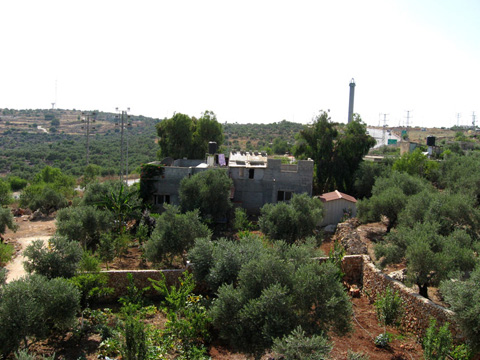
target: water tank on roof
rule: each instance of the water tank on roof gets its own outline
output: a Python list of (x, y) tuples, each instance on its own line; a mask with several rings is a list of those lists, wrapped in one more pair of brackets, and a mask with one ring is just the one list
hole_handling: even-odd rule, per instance
[(208, 148), (208, 153), (212, 155), (216, 153), (217, 151), (217, 143), (212, 141), (210, 143), (209, 141)]
[(426, 145), (429, 146), (435, 146), (435, 139), (437, 139), (433, 136), (428, 136), (426, 139)]

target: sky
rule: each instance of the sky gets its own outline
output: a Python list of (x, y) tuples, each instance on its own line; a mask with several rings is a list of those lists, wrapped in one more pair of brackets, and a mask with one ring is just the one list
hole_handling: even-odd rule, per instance
[(353, 77), (356, 85), (354, 111), (369, 125), (406, 126), (410, 126), (435, 127), (472, 124), (472, 113), (480, 114), (480, 0), (318, 0), (312, 1), (254, 0), (151, 0), (123, 1), (98, 0), (92, 1), (17, 0), (0, 2), (0, 44), (0, 108), (31, 109), (61, 108), (112, 112), (129, 108), (131, 114), (160, 118), (170, 117), (176, 112), (198, 117), (206, 110), (214, 111), (220, 123), (271, 123), (286, 120), (307, 124), (322, 110), (330, 110), (331, 120), (347, 123), (350, 83)]

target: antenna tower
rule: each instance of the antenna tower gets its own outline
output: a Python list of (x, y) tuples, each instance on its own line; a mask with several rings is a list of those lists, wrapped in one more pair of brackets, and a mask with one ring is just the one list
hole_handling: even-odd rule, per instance
[(409, 114), (414, 110), (407, 110), (406, 113), (407, 111), (406, 122), (406, 127), (407, 129), (410, 125), (410, 118), (412, 118), (414, 117)]
[(386, 139), (386, 127), (387, 125), (386, 120), (387, 122), (386, 116), (390, 114), (383, 114), (384, 120), (383, 118), (383, 123), (382, 140), (382, 145), (386, 145), (385, 141)]
[(472, 124), (474, 132), (476, 128), (476, 122), (475, 124), (476, 117), (475, 112), (472, 112)]
[(461, 116), (461, 114), (459, 113), (456, 114), (457, 122), (457, 127), (459, 127), (459, 120)]

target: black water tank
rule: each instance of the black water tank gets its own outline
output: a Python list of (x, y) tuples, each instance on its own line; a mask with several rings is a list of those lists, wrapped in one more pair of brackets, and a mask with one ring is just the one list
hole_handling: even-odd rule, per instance
[(426, 145), (429, 146), (435, 146), (435, 139), (437, 139), (433, 136), (428, 136), (426, 139)]
[(218, 143), (210, 141), (212, 142), (209, 142), (208, 149), (208, 153), (212, 155), (216, 153), (217, 149), (217, 144)]

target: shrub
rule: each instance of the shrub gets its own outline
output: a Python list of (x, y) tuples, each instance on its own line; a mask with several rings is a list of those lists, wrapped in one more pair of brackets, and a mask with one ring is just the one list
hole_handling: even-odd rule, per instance
[(331, 264), (320, 265), (309, 258), (305, 258), (301, 266), (279, 256), (277, 250), (268, 248), (264, 252), (249, 261), (241, 267), (237, 280), (219, 287), (218, 297), (214, 302), (210, 312), (214, 327), (218, 329), (220, 337), (226, 340), (233, 346), (245, 351), (251, 351), (257, 354), (272, 344), (274, 338), (281, 337), (287, 334), (299, 325), (309, 333), (333, 330), (339, 333), (344, 333), (350, 329), (351, 304), (341, 284), (335, 276), (337, 269)]
[(74, 324), (79, 306), (80, 295), (77, 289), (65, 279), (58, 278), (50, 280), (40, 275), (32, 275), (12, 282), (0, 288), (0, 350), (2, 354), (6, 355), (12, 351), (16, 350), (23, 340), (25, 348), (27, 345), (28, 338), (32, 336), (37, 340), (44, 339), (52, 333), (62, 333)]
[(389, 334), (385, 332), (380, 334), (374, 339), (374, 343), (377, 347), (384, 348), (388, 347), (391, 340), (391, 338)]
[(5, 205), (7, 205), (11, 203), (13, 199), (12, 198), (11, 189), (10, 191), (10, 186), (7, 182), (0, 178), (0, 206)]
[(50, 279), (58, 277), (70, 278), (74, 275), (82, 258), (82, 247), (76, 242), (70, 241), (63, 237), (55, 237), (49, 240), (48, 246), (45, 246), (44, 242), (40, 240), (33, 241), (24, 251), (24, 255), (27, 259), (24, 263), (24, 267), (27, 272), (42, 275)]
[(11, 190), (14, 191), (19, 191), (23, 189), (27, 186), (28, 182), (28, 181), (17, 176), (11, 176), (7, 178), (10, 185)]
[(347, 352), (347, 360), (369, 360), (369, 356), (361, 352), (354, 352), (349, 349)]
[(183, 211), (191, 211), (198, 209), (201, 217), (209, 222), (213, 222), (221, 218), (224, 218), (231, 206), (230, 191), (233, 183), (224, 169), (210, 169), (197, 173), (190, 177), (186, 177), (181, 181), (180, 186), (179, 193), (181, 205)]
[(4, 208), (0, 206), (0, 234), (4, 234), (7, 228), (12, 229), (10, 230), (15, 231), (18, 227), (15, 222), (13, 216), (11, 212), (8, 208)]
[(445, 281), (440, 285), (441, 292), (444, 297), (446, 302), (450, 304), (451, 308), (455, 313), (455, 319), (460, 326), (462, 331), (466, 336), (473, 349), (478, 351), (480, 348), (480, 302), (477, 300), (480, 299), (480, 267), (477, 267), (471, 274), (470, 278), (465, 281)]
[(284, 240), (291, 244), (299, 239), (305, 238), (314, 234), (315, 229), (322, 219), (323, 215), (323, 205), (319, 199), (310, 197), (306, 194), (294, 194), (290, 202), (280, 202), (276, 204), (265, 204), (261, 209), (261, 216), (259, 219), (259, 225), (262, 232), (270, 238), (276, 240)]
[(110, 294), (114, 291), (112, 288), (107, 287), (108, 281), (108, 275), (101, 273), (85, 273), (83, 274), (79, 274), (73, 277), (69, 280), (78, 290), (80, 294), (80, 303), (83, 308), (87, 307), (103, 296)]
[(147, 346), (146, 341), (145, 328), (144, 324), (140, 321), (132, 317), (128, 317), (125, 323), (124, 332), (125, 340), (125, 344), (124, 349), (123, 358), (127, 360), (143, 360), (147, 359)]
[(179, 208), (175, 206), (165, 205), (165, 210), (156, 222), (156, 227), (150, 239), (146, 244), (145, 250), (145, 254), (148, 260), (158, 263), (165, 260), (172, 265), (174, 256), (182, 256), (185, 263), (185, 256), (184, 252), (192, 247), (196, 238), (205, 237), (209, 237), (211, 234), (207, 226), (201, 223), (198, 210), (181, 214)]
[(8, 270), (5, 268), (1, 268), (0, 271), (0, 287), (4, 285), (6, 282)]
[(325, 337), (317, 335), (308, 336), (303, 329), (299, 326), (288, 335), (285, 336), (281, 339), (277, 338), (274, 341), (272, 350), (276, 353), (282, 355), (285, 360), (322, 360), (327, 359), (329, 354), (332, 349), (332, 346)]
[(11, 244), (7, 244), (2, 242), (0, 242), (0, 265), (5, 264), (10, 260), (14, 252), (15, 251), (13, 246)]
[(72, 207), (60, 210), (57, 214), (57, 233), (71, 240), (79, 241), (84, 249), (95, 246), (99, 242), (100, 236), (103, 232), (106, 232), (113, 227), (113, 216), (107, 211), (100, 210), (92, 206), (81, 206), (77, 207)]
[(163, 303), (164, 309), (167, 315), (168, 322), (167, 322), (164, 334), (173, 341), (172, 346), (177, 348), (179, 352), (184, 354), (185, 358), (200, 359), (206, 358), (206, 350), (204, 343), (209, 340), (209, 334), (208, 330), (210, 322), (206, 309), (203, 305), (201, 296), (196, 296), (192, 293), (195, 287), (195, 283), (192, 274), (188, 272), (184, 272), (178, 285), (167, 287), (164, 276), (162, 280), (158, 281), (150, 279), (152, 286), (166, 299)]
[(424, 351), (424, 358), (427, 360), (445, 360), (452, 347), (452, 336), (448, 328), (449, 324), (448, 322), (438, 329), (437, 330), (437, 325), (436, 320), (432, 318), (430, 321), (430, 325), (425, 334), (422, 343)]
[(39, 359), (44, 360), (54, 360), (55, 358), (55, 354), (54, 354), (51, 356), (46, 356), (48, 357), (41, 356), (41, 358), (40, 359), (37, 355), (30, 353), (29, 353), (27, 349), (24, 349), (20, 350), (14, 354), (15, 358), (15, 360), (35, 360)]
[(230, 284), (236, 282), (239, 273), (242, 266), (251, 260), (258, 258), (260, 255), (266, 251), (262, 243), (257, 236), (251, 234), (242, 238), (238, 241), (233, 241), (223, 238), (216, 241), (212, 241), (207, 238), (196, 239), (195, 245), (189, 252), (189, 258), (194, 265), (194, 271), (196, 282), (205, 282), (212, 291), (216, 291), (224, 283)]
[(40, 210), (43, 214), (48, 215), (55, 211), (66, 207), (68, 204), (67, 200), (63, 194), (49, 186), (44, 186), (36, 195), (31, 198), (27, 205), (32, 211)]
[(235, 211), (233, 228), (237, 231), (247, 231), (252, 229), (253, 228), (253, 224), (248, 220), (248, 216), (245, 209), (240, 208), (236, 208)]
[(374, 304), (378, 320), (379, 320), (383, 326), (398, 325), (400, 321), (402, 314), (402, 300), (398, 293), (389, 287), (387, 287), (383, 293), (378, 296)]

